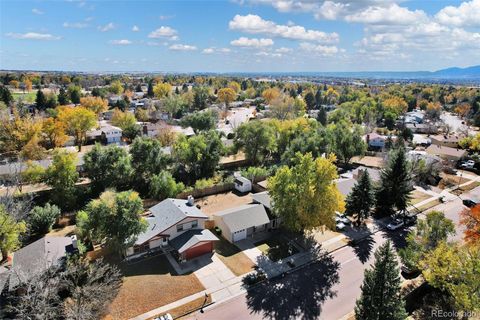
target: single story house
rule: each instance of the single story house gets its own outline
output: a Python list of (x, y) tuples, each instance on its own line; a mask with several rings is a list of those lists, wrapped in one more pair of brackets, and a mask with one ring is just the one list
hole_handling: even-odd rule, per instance
[(252, 235), (256, 232), (264, 231), (268, 230), (270, 220), (263, 205), (259, 204), (248, 204), (228, 209), (214, 214), (213, 216), (215, 223), (215, 225), (221, 229), (223, 237), (231, 243), (242, 240)]
[(423, 112), (413, 110), (415, 111), (408, 112), (406, 113), (405, 118), (405, 122), (408, 123), (415, 123), (419, 124), (423, 123), (423, 122), (425, 115)]
[(413, 137), (412, 142), (417, 145), (424, 146), (428, 146), (431, 144), (431, 140), (428, 136), (420, 134), (413, 134)]
[(24, 247), (13, 253), (13, 257), (11, 262), (11, 266), (2, 269), (0, 275), (0, 293), (8, 286), (9, 291), (14, 290), (34, 276), (46, 270), (52, 266), (58, 266), (65, 262), (66, 254), (74, 254), (78, 249), (76, 236), (68, 237), (64, 237), (46, 236)]
[(432, 124), (428, 123), (407, 123), (406, 122), (405, 127), (409, 129), (414, 133), (434, 134), (438, 133), (438, 127)]
[(251, 195), (254, 204), (255, 203), (263, 205), (265, 208), (270, 220), (270, 223), (268, 227), (270, 229), (274, 229), (278, 228), (281, 223), (281, 218), (278, 217), (273, 214), (273, 205), (268, 191), (262, 191), (264, 192), (259, 192)]
[(244, 177), (240, 176), (236, 176), (234, 180), (234, 188), (238, 191), (244, 193), (248, 192), (252, 190), (252, 182), (248, 179)]
[(434, 136), (430, 136), (431, 143), (435, 145), (448, 147), (452, 148), (456, 148), (459, 146), (459, 142), (463, 137), (456, 135), (432, 135)]
[(457, 162), (463, 158), (467, 155), (467, 151), (461, 149), (448, 147), (434, 144), (431, 144), (426, 150), (427, 153), (431, 155), (437, 156), (444, 160), (453, 161)]
[(170, 198), (166, 199), (149, 209), (149, 213), (146, 219), (148, 226), (145, 232), (139, 234), (132, 247), (127, 249), (125, 255), (129, 258), (142, 255), (152, 250), (171, 249), (178, 255), (179, 260), (184, 261), (213, 251), (213, 242), (218, 240), (213, 233), (204, 227), (207, 216), (200, 209), (195, 206), (193, 197), (190, 196), (187, 200)]
[(359, 180), (360, 179), (363, 172), (367, 171), (372, 182), (376, 182), (380, 180), (381, 174), (381, 170), (373, 168), (371, 168), (360, 166), (352, 171), (352, 175), (355, 180)]
[(183, 128), (179, 126), (170, 125), (162, 121), (155, 123), (145, 123), (142, 130), (143, 134), (144, 135), (150, 137), (155, 137), (159, 135), (160, 133), (165, 132), (172, 132), (185, 135), (187, 137), (195, 135), (195, 134), (194, 130), (190, 127)]
[(336, 182), (337, 187), (341, 194), (346, 198), (353, 188), (356, 183), (356, 180), (353, 178), (350, 178), (346, 179), (337, 179)]

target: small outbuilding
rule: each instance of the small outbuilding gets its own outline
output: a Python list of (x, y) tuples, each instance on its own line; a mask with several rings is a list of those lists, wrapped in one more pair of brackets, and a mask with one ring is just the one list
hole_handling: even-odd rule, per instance
[(234, 185), (236, 190), (243, 193), (250, 192), (252, 189), (252, 184), (250, 180), (241, 176), (237, 176), (236, 178), (235, 176)]

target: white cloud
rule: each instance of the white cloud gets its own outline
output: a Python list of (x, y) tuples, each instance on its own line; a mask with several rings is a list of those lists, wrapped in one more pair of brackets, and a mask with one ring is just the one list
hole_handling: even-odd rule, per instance
[(33, 13), (37, 15), (43, 15), (44, 13), (44, 11), (39, 10), (41, 9), (33, 8), (32, 10), (32, 14)]
[(275, 52), (280, 53), (288, 53), (293, 51), (293, 49), (285, 47), (280, 47), (282, 48), (277, 48), (275, 51)]
[(30, 32), (22, 34), (20, 33), (7, 33), (6, 36), (16, 39), (33, 40), (47, 40), (45, 41), (52, 40), (58, 40), (62, 38), (59, 36), (55, 36), (51, 34), (42, 33)]
[(293, 25), (294, 26), (276, 24), (275, 22), (262, 19), (260, 16), (251, 14), (245, 16), (237, 15), (229, 22), (229, 28), (233, 30), (254, 34), (264, 34), (272, 37), (276, 37), (294, 40), (312, 41), (321, 42), (337, 42), (339, 37), (337, 33), (326, 33), (321, 31), (305, 29), (303, 26)]
[(206, 54), (223, 53), (227, 53), (231, 52), (231, 49), (227, 48), (223, 48), (209, 47), (211, 48), (206, 48), (202, 50), (202, 53)]
[(338, 42), (338, 34), (334, 32), (332, 33), (326, 33), (322, 31), (305, 29), (304, 27), (296, 25), (279, 25), (272, 21), (264, 20), (259, 16), (252, 14), (244, 16), (236, 15), (229, 24), (230, 29), (244, 32), (252, 34), (264, 34), (273, 37), (295, 40), (325, 42)]
[(129, 45), (133, 43), (129, 40), (125, 39), (120, 39), (122, 40), (113, 40), (109, 41), (110, 44), (117, 45)]
[(140, 31), (139, 27), (136, 25), (135, 24), (132, 28), (133, 33), (134, 32), (136, 32)]
[(161, 15), (160, 14), (159, 19), (163, 21), (166, 20), (172, 19), (174, 16), (175, 15)]
[(98, 26), (98, 30), (100, 30), (102, 32), (106, 32), (112, 30), (116, 28), (116, 25), (113, 23), (111, 22), (103, 26)]
[(88, 24), (86, 23), (78, 22), (74, 23), (64, 22), (63, 25), (64, 28), (75, 28), (79, 29), (88, 27)]
[(272, 46), (274, 43), (272, 39), (264, 38), (259, 39), (255, 38), (240, 37), (239, 39), (234, 40), (230, 42), (232, 46), (245, 47), (257, 47), (255, 48), (261, 47), (265, 47)]
[(440, 10), (435, 16), (438, 21), (442, 23), (447, 25), (460, 26), (480, 26), (480, 0), (473, 0), (469, 2), (463, 2), (457, 7), (452, 6), (448, 6)]
[(340, 50), (335, 46), (326, 46), (303, 42), (304, 43), (300, 43), (300, 48), (305, 51), (312, 53), (314, 53), (326, 56), (335, 54), (339, 52)]
[(398, 6), (397, 4), (393, 4), (388, 7), (383, 7), (377, 6), (373, 7), (369, 7), (362, 11), (345, 16), (345, 20), (349, 22), (355, 22), (369, 24), (380, 24), (407, 25), (421, 21), (426, 21), (427, 17), (424, 11), (420, 10), (411, 11), (407, 8)]
[(272, 57), (282, 57), (282, 54), (280, 53), (274, 53), (265, 51), (261, 51), (254, 54), (257, 56)]
[(151, 32), (148, 36), (150, 38), (167, 38), (171, 40), (177, 40), (178, 38), (178, 32), (174, 29), (170, 27), (166, 26), (161, 26), (161, 27)]
[(195, 46), (183, 44), (174, 44), (169, 47), (170, 50), (179, 51), (193, 51), (197, 50), (197, 47)]

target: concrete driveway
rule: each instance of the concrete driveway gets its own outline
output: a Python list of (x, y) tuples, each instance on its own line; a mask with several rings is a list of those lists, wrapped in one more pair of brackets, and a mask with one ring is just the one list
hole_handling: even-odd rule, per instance
[(207, 259), (211, 259), (211, 262), (193, 272), (205, 288), (206, 289), (213, 289), (217, 287), (221, 287), (223, 283), (236, 277), (228, 267), (215, 255), (215, 254)]

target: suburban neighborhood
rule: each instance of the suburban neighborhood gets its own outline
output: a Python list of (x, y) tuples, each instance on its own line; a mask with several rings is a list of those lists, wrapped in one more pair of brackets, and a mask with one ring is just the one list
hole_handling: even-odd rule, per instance
[[(480, 69), (478, 65), (480, 0), (446, 2), (276, 1), (189, 2), (77, 1), (5, 1), (1, 1), (0, 91), (0, 319), (164, 320), (183, 319), (339, 319), (343, 320), (480, 319)], [(462, 60), (448, 48), (425, 49), (439, 37), (464, 51)], [(197, 31), (198, 11), (211, 18), (204, 32)], [(11, 17), (24, 17), (26, 33), (17, 33), (18, 22)], [(116, 15), (126, 19), (104, 24), (99, 19)], [(57, 31), (52, 13), (65, 16)], [(90, 48), (83, 60), (77, 42)], [(162, 64), (145, 64), (153, 53)], [(217, 43), (233, 32), (239, 39)], [(39, 21), (49, 20), (50, 29), (39, 28)], [(134, 10), (143, 21), (132, 24)], [(98, 55), (114, 46), (107, 59)], [(344, 31), (350, 26), (365, 37)], [(164, 12), (154, 18), (148, 12)], [(297, 24), (303, 18), (308, 28)]]

